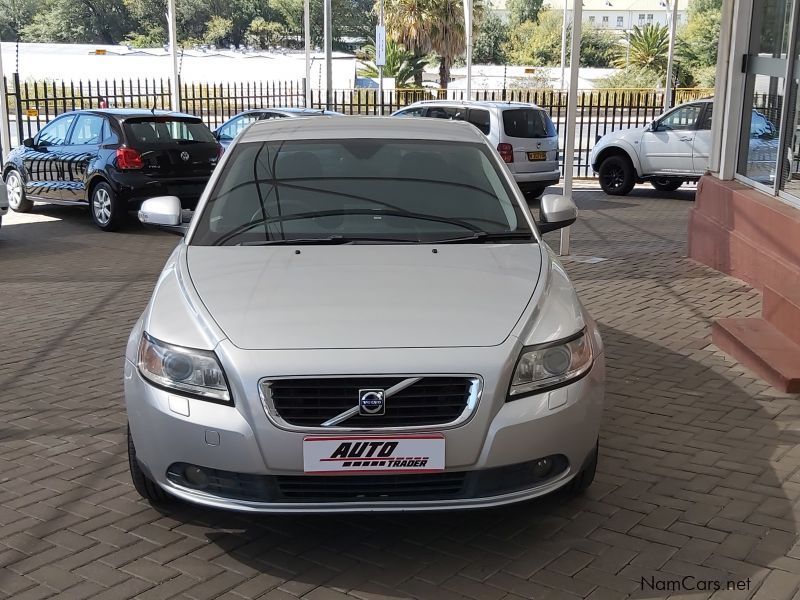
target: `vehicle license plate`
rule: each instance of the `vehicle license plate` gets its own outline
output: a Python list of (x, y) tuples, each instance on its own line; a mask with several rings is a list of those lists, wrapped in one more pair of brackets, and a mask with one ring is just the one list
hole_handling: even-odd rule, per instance
[(546, 160), (546, 152), (542, 151), (536, 151), (532, 152), (528, 152), (527, 154), (529, 161), (541, 161)]
[(304, 472), (309, 473), (418, 473), (443, 471), (445, 464), (445, 440), (443, 434), (430, 434), (391, 436), (306, 436), (303, 441)]

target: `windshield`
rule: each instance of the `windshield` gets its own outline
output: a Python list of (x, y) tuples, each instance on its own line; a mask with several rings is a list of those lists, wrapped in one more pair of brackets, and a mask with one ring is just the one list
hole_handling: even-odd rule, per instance
[(475, 242), (502, 239), (527, 242), (536, 241), (519, 206), (503, 179), (487, 145), (411, 140), (344, 139), (237, 143), (203, 210), (191, 240), (192, 245), (240, 245), (278, 243), (386, 243)]
[(177, 118), (163, 117), (150, 117), (138, 119), (127, 119), (124, 124), (129, 142), (134, 145), (186, 143), (216, 143), (212, 133), (202, 122)]
[(510, 137), (523, 138), (540, 138), (555, 137), (557, 133), (551, 120), (545, 112), (539, 109), (525, 108), (511, 109), (502, 111), (505, 134)]

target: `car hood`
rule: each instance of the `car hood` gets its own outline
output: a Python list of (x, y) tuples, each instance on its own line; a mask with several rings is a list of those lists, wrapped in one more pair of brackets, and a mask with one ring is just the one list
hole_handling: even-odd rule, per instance
[(618, 140), (625, 140), (631, 142), (639, 140), (646, 127), (644, 125), (639, 127), (635, 127), (615, 130), (602, 136), (597, 145), (604, 144)]
[(186, 257), (191, 280), (206, 309), (233, 344), (244, 349), (317, 349), (485, 346), (499, 345), (507, 338), (527, 306), (539, 279), (542, 260), (541, 248), (536, 244), (456, 244), (439, 246), (435, 251), (430, 245), (364, 245), (289, 247), (188, 247)]

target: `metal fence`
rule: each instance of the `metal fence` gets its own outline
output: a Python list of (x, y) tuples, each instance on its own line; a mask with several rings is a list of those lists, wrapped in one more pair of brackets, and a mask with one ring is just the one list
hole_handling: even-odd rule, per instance
[[(10, 115), (6, 115), (17, 142), (34, 135), (45, 124), (61, 113), (77, 109), (114, 107), (122, 108), (168, 109), (170, 105), (171, 83), (169, 79), (139, 79), (67, 82), (22, 82), (15, 72), (5, 83)], [(664, 103), (664, 93), (660, 91), (633, 89), (600, 89), (579, 91), (576, 130), (576, 148), (573, 160), (573, 173), (580, 177), (593, 176), (588, 160), (591, 149), (598, 138), (614, 130), (644, 125), (661, 113)], [(201, 117), (212, 129), (240, 111), (255, 108), (305, 106), (304, 82), (255, 82), (232, 83), (180, 83), (180, 110)], [(363, 115), (389, 114), (416, 101), (431, 99), (465, 100), (464, 90), (385, 90), (381, 96), (377, 89), (346, 89), (327, 92), (316, 90), (311, 91), (311, 107), (327, 108), (348, 114)], [(549, 113), (558, 131), (562, 135), (566, 117), (568, 96), (566, 91), (551, 90), (501, 89), (472, 91), (473, 100), (505, 102), (514, 101), (535, 103)], [(710, 95), (711, 90), (699, 89), (672, 89), (672, 103), (677, 104)]]

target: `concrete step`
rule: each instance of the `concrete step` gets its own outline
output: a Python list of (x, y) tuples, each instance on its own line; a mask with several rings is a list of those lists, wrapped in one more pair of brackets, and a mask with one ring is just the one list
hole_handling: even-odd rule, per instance
[(795, 343), (800, 345), (800, 290), (790, 289), (779, 292), (766, 285), (763, 290), (762, 317), (770, 324)]
[(778, 329), (764, 319), (756, 318), (719, 319), (712, 326), (712, 341), (720, 349), (754, 372), (777, 389), (785, 392), (796, 393), (800, 392), (800, 345), (781, 333)]

